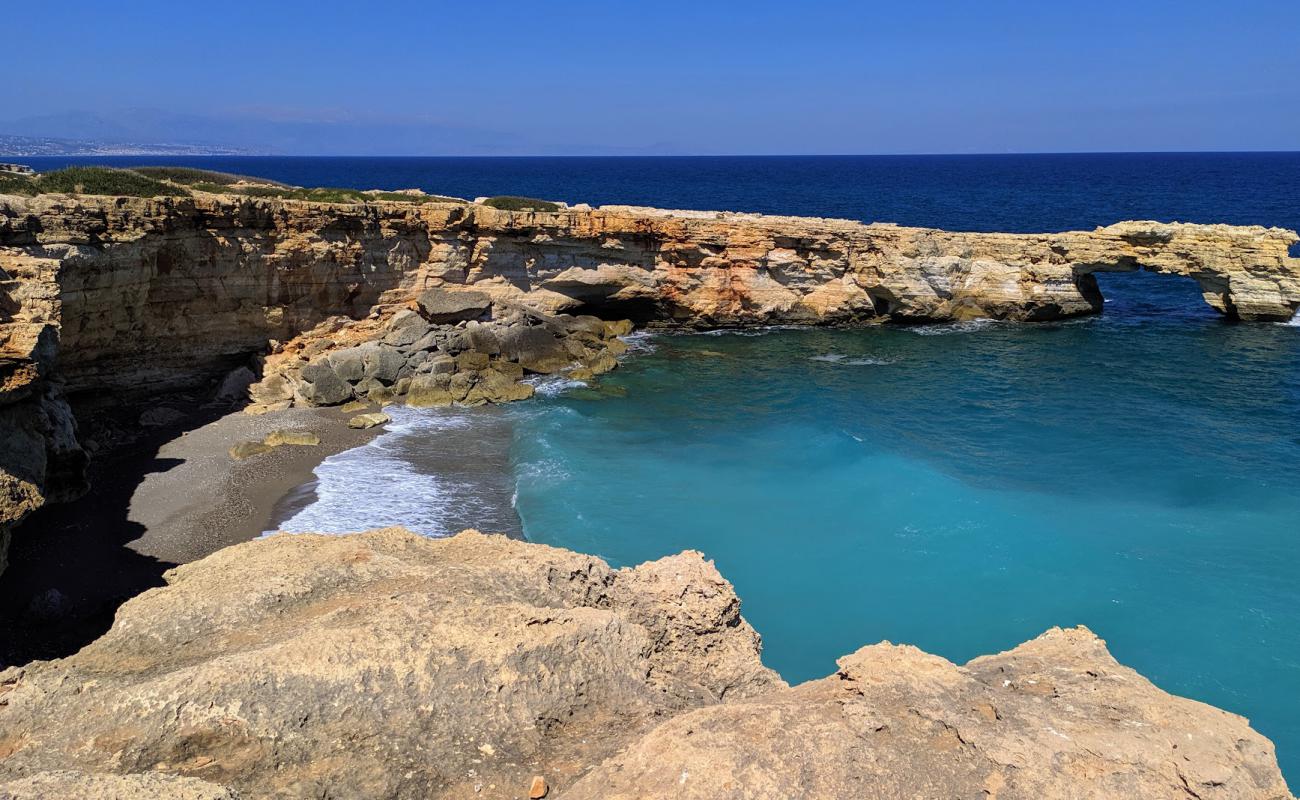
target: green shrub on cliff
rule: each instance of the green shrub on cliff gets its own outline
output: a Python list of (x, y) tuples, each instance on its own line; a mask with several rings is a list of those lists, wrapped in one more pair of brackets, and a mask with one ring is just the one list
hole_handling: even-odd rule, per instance
[(349, 203), (364, 202), (368, 196), (358, 190), (339, 188), (300, 188), (259, 186), (237, 187), (228, 191), (252, 197), (263, 197), (335, 203)]
[(415, 203), (420, 204), (431, 202), (438, 202), (465, 204), (469, 201), (458, 198), (436, 195), (415, 195), (398, 192), (372, 192), (367, 195), (372, 200)]
[(533, 198), (513, 196), (499, 196), (488, 198), (484, 203), (485, 205), (502, 210), (519, 211), (544, 211), (548, 212), (560, 210), (561, 206), (553, 202)]
[(88, 166), (84, 167), (71, 167), (40, 175), (33, 182), (38, 193), (59, 193), (150, 197), (159, 196), (188, 196), (190, 192), (182, 187), (156, 180), (131, 170)]
[(0, 194), (19, 195), (31, 196), (37, 193), (33, 179), (22, 175), (10, 173), (0, 173)]
[(221, 187), (230, 186), (240, 181), (282, 187), (286, 184), (264, 178), (179, 166), (147, 166), (132, 168), (133, 171), (151, 178), (192, 186), (203, 185)]
[[(210, 193), (345, 204), (383, 201), (419, 204), (431, 202), (467, 203), (463, 199), (431, 195), (416, 195), (399, 192), (364, 192), (356, 189), (323, 187), (313, 188), (293, 187), (266, 179), (185, 167), (160, 166), (125, 169), (102, 167), (72, 167), (34, 177), (0, 172), (0, 194), (32, 195), (50, 193), (138, 196), (189, 196), (191, 190)], [(530, 207), (555, 205), (525, 198), (503, 198), (523, 201)], [(257, 185), (234, 185), (243, 182)]]

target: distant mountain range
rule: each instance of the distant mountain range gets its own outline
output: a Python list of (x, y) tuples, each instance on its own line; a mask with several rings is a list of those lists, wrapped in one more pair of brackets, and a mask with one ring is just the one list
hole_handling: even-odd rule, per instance
[(255, 153), (247, 149), (198, 144), (130, 142), (118, 142), (8, 135), (0, 132), (0, 157), (55, 156), (189, 155), (247, 155)]
[(681, 155), (681, 149), (670, 143), (599, 145), (547, 141), (524, 131), (485, 129), (461, 124), (455, 120), (421, 116), (379, 117), (354, 114), (299, 116), (268, 112), (192, 114), (139, 108), (110, 111), (73, 111), (0, 120), (0, 157), (50, 155), (481, 155)]

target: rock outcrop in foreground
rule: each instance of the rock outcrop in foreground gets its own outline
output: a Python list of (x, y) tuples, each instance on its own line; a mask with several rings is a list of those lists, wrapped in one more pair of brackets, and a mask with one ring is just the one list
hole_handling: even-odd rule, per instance
[(341, 537), (281, 535), (232, 547), (168, 573), (169, 585), (129, 600), (106, 635), (70, 658), (0, 671), (0, 797), (235, 798), (525, 798), (538, 775), (557, 798), (1180, 798), (1289, 798), (1269, 743), (1239, 717), (1165, 693), (1111, 658), (1102, 642), (1085, 629), (1051, 631), (1010, 651), (957, 666), (908, 646), (872, 645), (840, 660), (836, 674), (791, 689), (759, 662), (759, 637), (742, 618), (732, 587), (696, 552), (617, 571), (587, 555), (470, 532), (438, 541), (393, 529)]

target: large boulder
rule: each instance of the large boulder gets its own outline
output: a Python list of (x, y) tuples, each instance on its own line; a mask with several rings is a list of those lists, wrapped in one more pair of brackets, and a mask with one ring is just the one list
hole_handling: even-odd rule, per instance
[(406, 404), (413, 407), (439, 407), (452, 405), (455, 400), (450, 391), (451, 373), (447, 372), (418, 375), (412, 378), (406, 393)]
[(0, 671), (0, 785), (46, 771), (198, 777), (251, 798), (426, 798), (524, 796), (538, 771), (558, 789), (663, 719), (688, 708), (743, 697), (784, 685), (759, 659), (759, 638), (743, 619), (731, 586), (696, 552), (631, 569), (614, 570), (597, 558), (471, 531), (441, 541), (391, 529), (350, 536), (278, 535), (231, 547), (166, 573), (167, 587), (146, 592), (122, 605), (109, 632), (69, 658)]
[(530, 372), (548, 374), (558, 372), (569, 366), (575, 360), (566, 350), (564, 342), (543, 326), (506, 328), (498, 333), (498, 339), (502, 356), (518, 363)]
[(417, 299), (417, 304), (422, 315), (431, 323), (444, 324), (476, 319), (482, 315), (491, 307), (492, 301), (490, 296), (483, 292), (468, 290), (451, 290), (443, 288), (434, 288), (424, 291)]
[(528, 384), (520, 383), (512, 377), (496, 369), (489, 369), (477, 373), (477, 378), (466, 394), (462, 402), (466, 405), (479, 405), (485, 403), (501, 403), (529, 399), (534, 395), (535, 388)]
[(878, 643), (839, 660), (838, 673), (817, 681), (679, 715), (592, 771), (562, 795), (567, 800), (631, 800), (635, 798), (806, 797), (811, 798), (968, 798), (1106, 800), (1120, 798), (1155, 800), (1221, 799), (1289, 800), (1291, 796), (1277, 768), (1272, 745), (1241, 718), (1204, 704), (1168, 695), (1111, 657), (1101, 640), (1085, 629), (1053, 630), (1010, 651), (959, 666), (909, 646)]
[(335, 372), (327, 359), (321, 359), (303, 367), (300, 373), (302, 382), (298, 389), (298, 393), (308, 404), (321, 406), (336, 405), (352, 398), (353, 394), (351, 386)]
[(500, 353), (500, 343), (496, 331), (492, 326), (475, 323), (471, 323), (466, 326), (464, 333), (468, 341), (469, 349), (489, 355), (496, 355)]
[(381, 341), (385, 344), (397, 347), (408, 347), (430, 334), (433, 329), (430, 324), (417, 315), (412, 313), (394, 322)]
[(383, 346), (368, 349), (364, 356), (364, 376), (373, 379), (385, 384), (391, 384), (397, 380), (399, 373), (406, 364), (406, 359), (397, 349), (387, 346)]
[(368, 355), (378, 348), (374, 345), (365, 345), (332, 351), (327, 357), (328, 363), (339, 378), (350, 383), (356, 383), (364, 378), (366, 371), (365, 362)]

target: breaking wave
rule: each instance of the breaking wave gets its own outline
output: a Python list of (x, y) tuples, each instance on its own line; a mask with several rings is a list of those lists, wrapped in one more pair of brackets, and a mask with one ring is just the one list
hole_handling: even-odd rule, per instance
[(845, 354), (829, 353), (810, 357), (809, 360), (826, 363), (849, 366), (886, 365), (894, 363), (891, 359), (872, 357), (859, 357), (851, 358)]
[(466, 527), (517, 533), (518, 523), (509, 506), (509, 489), (497, 486), (483, 468), (504, 457), (509, 434), (497, 430), (505, 420), (480, 410), (418, 409), (392, 405), (384, 410), (394, 419), (380, 436), (362, 446), (327, 457), (315, 470), (316, 482), (302, 488), (297, 500), (306, 503), (271, 531), (340, 533), (399, 525), (429, 537), (448, 536)]
[(982, 318), (978, 319), (956, 322), (919, 325), (907, 327), (903, 329), (921, 336), (931, 336), (961, 334), (979, 332), (1004, 323), (1000, 320)]

